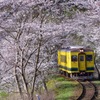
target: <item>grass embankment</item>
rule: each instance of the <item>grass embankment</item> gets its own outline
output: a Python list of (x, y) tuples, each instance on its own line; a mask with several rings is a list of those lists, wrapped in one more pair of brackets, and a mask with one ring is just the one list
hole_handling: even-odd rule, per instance
[(95, 83), (95, 84), (100, 86), (100, 80), (96, 80), (92, 82)]
[(2, 91), (1, 93), (0, 91), (0, 100), (7, 100), (6, 97), (7, 99), (8, 95), (7, 93)]
[(78, 97), (76, 96), (79, 96), (81, 92), (81, 87), (78, 82), (76, 82), (72, 80), (63, 78), (64, 77), (57, 76), (53, 76), (53, 78), (51, 78), (51, 79), (47, 84), (50, 90), (51, 89), (54, 91), (55, 95), (55, 100), (76, 100), (74, 99)]

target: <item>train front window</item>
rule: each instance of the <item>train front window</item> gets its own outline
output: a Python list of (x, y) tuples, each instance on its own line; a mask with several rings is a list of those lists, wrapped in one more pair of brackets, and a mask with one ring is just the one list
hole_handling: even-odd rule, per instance
[(87, 61), (92, 61), (92, 55), (87, 55), (86, 58)]
[(77, 61), (77, 55), (72, 55), (71, 58), (72, 61)]
[(84, 61), (84, 56), (80, 56), (80, 61)]

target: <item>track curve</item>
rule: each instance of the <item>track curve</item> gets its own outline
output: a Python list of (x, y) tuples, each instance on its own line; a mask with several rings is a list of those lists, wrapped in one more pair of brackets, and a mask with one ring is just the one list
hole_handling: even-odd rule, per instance
[(79, 96), (77, 100), (94, 100), (96, 96), (97, 92), (96, 86), (90, 81), (87, 81), (83, 82), (79, 81), (79, 82), (82, 86), (83, 91), (82, 92), (80, 96)]
[(94, 85), (91, 81), (87, 81), (89, 80), (82, 82), (84, 81), (81, 81), (67, 77), (64, 75), (58, 74), (58, 75), (63, 77), (67, 79), (72, 79), (70, 80), (76, 81), (80, 84), (82, 88), (82, 92), (80, 93), (79, 98), (78, 96), (76, 100), (96, 100), (96, 98), (98, 94), (98, 90), (95, 84)]

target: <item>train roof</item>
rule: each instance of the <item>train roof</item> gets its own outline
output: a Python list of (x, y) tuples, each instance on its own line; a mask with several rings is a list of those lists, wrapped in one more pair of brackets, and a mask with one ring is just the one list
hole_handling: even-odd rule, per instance
[(75, 49), (86, 48), (84, 46), (70, 46), (66, 48)]
[(77, 51), (81, 50), (88, 51), (93, 51), (91, 48), (83, 46), (69, 46), (65, 48), (62, 48), (59, 50), (64, 51)]

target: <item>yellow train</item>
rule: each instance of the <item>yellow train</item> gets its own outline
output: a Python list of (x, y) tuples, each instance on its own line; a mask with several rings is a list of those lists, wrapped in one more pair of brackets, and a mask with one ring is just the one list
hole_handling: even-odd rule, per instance
[(60, 50), (58, 50), (58, 62), (59, 70), (62, 74), (63, 72), (65, 76), (66, 74), (66, 76), (74, 78), (74, 77), (77, 78), (91, 79), (93, 78), (94, 66), (95, 64), (94, 63), (95, 53), (94, 55), (94, 50), (91, 49), (83, 46), (69, 46), (71, 47), (64, 48)]

